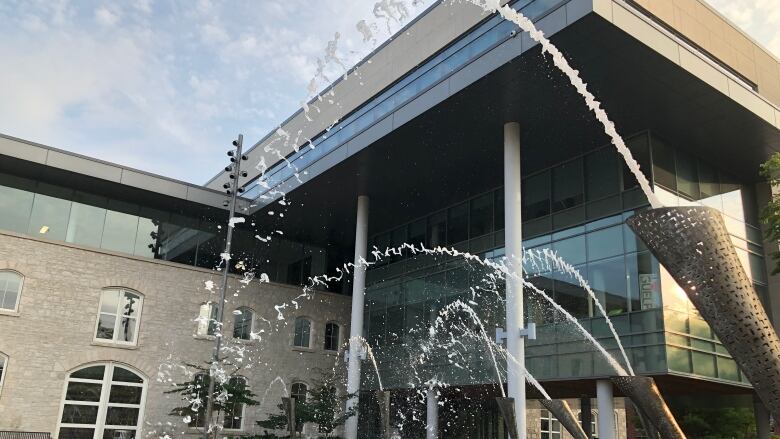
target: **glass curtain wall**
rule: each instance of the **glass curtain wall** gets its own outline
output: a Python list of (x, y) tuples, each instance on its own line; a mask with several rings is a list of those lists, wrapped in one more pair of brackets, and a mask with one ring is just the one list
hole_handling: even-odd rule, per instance
[[(198, 212), (181, 209), (162, 210), (69, 188), (0, 173), (0, 229), (46, 239), (65, 242), (138, 256), (164, 260), (211, 269), (220, 263), (220, 254), (224, 251), (226, 211), (198, 206)], [(234, 260), (242, 260), (248, 268), (268, 275), (270, 280), (297, 285), (307, 284), (310, 276), (325, 273), (328, 268), (328, 250), (276, 236), (267, 242), (257, 239), (253, 230), (239, 227), (235, 229)], [(341, 292), (341, 284), (333, 284), (330, 290)], [(234, 265), (230, 271), (237, 271)]]
[[(692, 156), (673, 143), (658, 136), (651, 136), (655, 192), (666, 206), (679, 206), (698, 205), (711, 207), (720, 211), (742, 264), (762, 300), (766, 303), (768, 290), (761, 231), (759, 227), (758, 209), (753, 186), (742, 183), (735, 177), (700, 158)], [(661, 282), (663, 294), (664, 320), (667, 342), (666, 353), (669, 370), (679, 374), (694, 375), (729, 381), (746, 381), (733, 360), (681, 289), (666, 271), (661, 268)]]

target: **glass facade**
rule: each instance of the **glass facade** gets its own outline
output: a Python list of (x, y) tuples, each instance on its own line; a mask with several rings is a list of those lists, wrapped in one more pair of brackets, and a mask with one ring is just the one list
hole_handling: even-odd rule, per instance
[[(227, 211), (195, 204), (163, 209), (11, 175), (0, 173), (0, 229), (42, 238), (138, 256), (164, 260), (212, 269), (220, 264), (225, 245)], [(247, 224), (234, 228), (233, 259), (244, 261), (246, 266), (258, 273), (266, 273), (271, 281), (300, 285), (308, 283), (309, 276), (327, 272), (328, 253), (323, 248), (276, 236), (259, 239), (250, 218)], [(335, 283), (329, 287), (331, 291), (340, 292), (342, 284)], [(230, 266), (231, 271), (238, 271), (235, 266)]]
[[(314, 137), (306, 148), (302, 147), (269, 169), (261, 176), (262, 182), (258, 180), (248, 185), (244, 196), (255, 199), (266, 194), (281, 183), (301, 172), (310, 165), (345, 143), (383, 118), (458, 71), (512, 36), (511, 32), (517, 29), (515, 24), (494, 15), (428, 60), (424, 62), (388, 88), (365, 103), (331, 128)], [(560, 0), (515, 0), (509, 2), (513, 8), (520, 11), (532, 21), (542, 17), (552, 8), (564, 2)]]
[[(574, 316), (620, 363), (624, 361), (597, 305), (601, 305), (618, 331), (635, 372), (689, 374), (734, 382), (744, 381), (735, 364), (684, 295), (624, 221), (636, 211), (646, 208), (646, 201), (610, 144), (552, 167), (527, 173), (523, 181), (523, 245), (528, 251), (548, 249), (573, 266), (594, 292), (595, 301), (572, 275), (555, 271), (543, 263), (527, 261), (524, 268), (529, 280)], [(491, 339), (495, 327), (504, 327), (503, 280), (489, 269), (451, 257), (403, 253), (384, 258), (368, 270), (365, 333), (378, 358), (384, 384), (404, 387), (406, 374), (392, 366), (419, 347), (443, 307), (459, 299), (476, 309)], [(722, 173), (718, 174), (712, 166), (678, 153), (647, 132), (628, 139), (629, 146), (667, 204), (706, 203), (722, 210), (747, 269), (760, 291), (766, 289), (763, 256), (751, 188)], [(381, 251), (404, 242), (448, 246), (492, 260), (504, 258), (503, 188), (498, 188), (371, 237), (368, 246)], [(613, 375), (613, 369), (572, 324), (539, 295), (525, 291), (525, 318), (537, 324), (538, 340), (527, 341), (526, 360), (530, 371), (538, 378), (547, 380)], [(471, 356), (456, 369), (445, 355), (429, 372), (448, 377), (451, 383), (494, 382), (495, 375), (484, 345), (473, 344)]]

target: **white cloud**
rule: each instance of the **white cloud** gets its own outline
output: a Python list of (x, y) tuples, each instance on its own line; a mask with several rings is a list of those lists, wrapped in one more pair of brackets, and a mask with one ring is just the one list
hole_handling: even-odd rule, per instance
[(780, 58), (780, 0), (706, 0), (713, 7), (757, 41)]
[(119, 14), (111, 11), (104, 6), (100, 6), (94, 13), (95, 19), (100, 25), (110, 27), (116, 25), (119, 20)]
[[(306, 85), (316, 72), (316, 58), (323, 58), (326, 45), (336, 31), (342, 34), (336, 54), (351, 63), (374, 48), (373, 43), (364, 44), (355, 24), (364, 19), (372, 23), (372, 0), (321, 0), (315, 8), (300, 0), (238, 0), (229, 2), (176, 0), (169, 2), (137, 1), (122, 9), (114, 3), (102, 4), (102, 0), (17, 2), (9, 7), (0, 7), (0, 27), (7, 31), (0, 41), (0, 57), (13, 63), (14, 69), (0, 69), (0, 84), (8, 84), (0, 101), (0, 132), (200, 184), (224, 166), (224, 147), (238, 131), (253, 142), (297, 109), (307, 94)], [(326, 71), (334, 80), (343, 70), (331, 66)]]

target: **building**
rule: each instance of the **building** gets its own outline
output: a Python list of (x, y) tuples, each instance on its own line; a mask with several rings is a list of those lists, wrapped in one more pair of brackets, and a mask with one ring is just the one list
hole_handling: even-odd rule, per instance
[[(215, 222), (228, 220), (221, 193), (3, 136), (0, 140), (0, 204), (3, 212), (0, 227), (0, 430), (50, 433), (58, 438), (117, 437), (152, 437), (197, 435), (200, 418), (193, 412), (189, 426), (182, 416), (170, 416), (171, 409), (187, 405), (180, 394), (170, 393), (174, 384), (192, 380), (195, 369), (186, 365), (205, 365), (213, 352), (215, 326), (213, 318), (221, 274), (213, 269), (219, 263), (225, 237)], [(236, 409), (222, 420), (228, 434), (262, 433), (254, 423), (277, 411), (280, 396), (290, 392), (300, 394), (320, 376), (316, 369), (329, 370), (343, 361), (338, 352), (348, 331), (348, 297), (320, 290), (302, 299), (301, 281), (284, 272), (289, 284), (248, 282), (239, 273), (231, 278), (225, 313), (225, 357), (240, 368), (232, 379), (244, 379), (263, 405)], [(235, 261), (247, 261), (252, 257), (239, 246)], [(240, 236), (246, 246), (255, 238)], [(286, 304), (290, 308), (279, 311), (273, 307)], [(209, 280), (218, 285), (209, 289)]]
[[(504, 284), (483, 267), (457, 257), (421, 255), (407, 249), (373, 260), (377, 253), (405, 244), (450, 247), (496, 261), (506, 255), (506, 235), (517, 236), (517, 222), (506, 224), (507, 175), (517, 175), (517, 165), (505, 173), (504, 148), (517, 146), (505, 133), (507, 123), (518, 122), (522, 181), (522, 244), (529, 249), (550, 248), (580, 272), (615, 325), (635, 373), (653, 377), (674, 407), (715, 407), (726, 404), (753, 409), (763, 437), (769, 418), (734, 362), (667, 273), (626, 227), (623, 221), (649, 202), (578, 92), (527, 35), (499, 16), (484, 13), (475, 5), (439, 1), (356, 67), (357, 73), (330, 85), (315, 112), (294, 114), (248, 152), (251, 163), (265, 163), (246, 177), (247, 218), (256, 230), (284, 230), (267, 244), (244, 232), (237, 252), (273, 282), (260, 285), (287, 300), (299, 290), (287, 289), (323, 272), (331, 273), (362, 255), (374, 264), (326, 287), (337, 294), (316, 293), (333, 302), (333, 314), (313, 325), (338, 322), (344, 343), (348, 330), (367, 339), (377, 362), (377, 371), (367, 362), (351, 381), (352, 390), (360, 383), (359, 437), (377, 437), (381, 415), (375, 399), (379, 376), (390, 397), (391, 425), (403, 425), (402, 437), (424, 437), (426, 426), (426, 397), (441, 438), (492, 438), (506, 435), (494, 398), (501, 395), (487, 348), (464, 335), (460, 349), (433, 353), (417, 368), (421, 344), (429, 342), (428, 329), (444, 307), (458, 299), (473, 305), (489, 333), (505, 326)], [(701, 0), (518, 0), (509, 4), (530, 18), (567, 57), (610, 116), (658, 197), (667, 205), (704, 204), (722, 211), (735, 245), (767, 309), (780, 328), (780, 285), (766, 273), (775, 243), (764, 243), (757, 214), (771, 193), (758, 176), (758, 166), (780, 147), (780, 62)], [(199, 296), (181, 295), (192, 310), (204, 302), (203, 277), (213, 273), (192, 267), (212, 266), (221, 250), (213, 219), (218, 217), (224, 173), (220, 172), (203, 187), (188, 186), (106, 165), (66, 166), (64, 172), (39, 170), (64, 165), (57, 153), (38, 160), (16, 141), (6, 140), (0, 152), (30, 165), (4, 160), (4, 172), (82, 191), (96, 187), (94, 177), (129, 202), (170, 213), (171, 226), (152, 223), (167, 245), (125, 246), (142, 259), (120, 256), (135, 263), (186, 272)], [(537, 324), (537, 339), (526, 341), (526, 366), (552, 397), (568, 399), (586, 427), (601, 438), (639, 436), (635, 415), (605, 380), (616, 373), (599, 352), (545, 303), (526, 289), (525, 322)], [(622, 357), (595, 303), (572, 277), (529, 264), (530, 281), (564, 307), (619, 361)], [(546, 439), (566, 437), (559, 423), (533, 400), (540, 395), (528, 386), (527, 437)], [(69, 250), (75, 247), (35, 237), (44, 225), (30, 217), (2, 238)], [(7, 418), (16, 352), (7, 352), (0, 337), (0, 350), (9, 357), (6, 387), (0, 395), (0, 424)], [(100, 289), (118, 286), (144, 294), (143, 288), (101, 275), (91, 303), (93, 325)], [(67, 362), (52, 380), (51, 407), (61, 405), (65, 376), (78, 365)], [(17, 428), (53, 430), (51, 410), (40, 422)], [(182, 317), (182, 344), (192, 342), (193, 323)], [(286, 340), (277, 344), (280, 354), (295, 356)], [(20, 325), (1, 315), (0, 330)], [(24, 189), (26, 184), (15, 178), (3, 186)], [(96, 259), (119, 257), (92, 249)], [(360, 363), (356, 354), (349, 358), (352, 372)], [(431, 381), (447, 384), (428, 392)], [(199, 218), (197, 226), (178, 217)], [(6, 264), (17, 263), (13, 248)]]

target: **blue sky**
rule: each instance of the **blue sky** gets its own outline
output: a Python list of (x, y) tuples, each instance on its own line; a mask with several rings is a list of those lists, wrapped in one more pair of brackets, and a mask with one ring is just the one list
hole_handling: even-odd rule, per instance
[[(403, 23), (423, 10), (432, 0), (167, 0), (143, 0), (115, 2), (82, 0), (0, 0), (0, 58), (5, 61), (0, 73), (0, 132), (190, 182), (203, 183), (224, 165), (224, 152), (237, 132), (242, 132), (251, 145), (297, 109), (308, 96), (312, 78), (318, 79), (314, 87), (326, 86), (323, 77), (315, 78), (318, 58), (324, 58), (326, 46), (339, 32), (337, 55), (350, 65), (372, 50)], [(707, 0), (760, 42), (780, 54), (780, 0)], [(356, 25), (364, 19), (374, 36), (366, 41)], [(332, 62), (325, 74), (332, 79), (343, 71)], [(393, 6), (393, 20), (382, 16), (383, 7)]]

